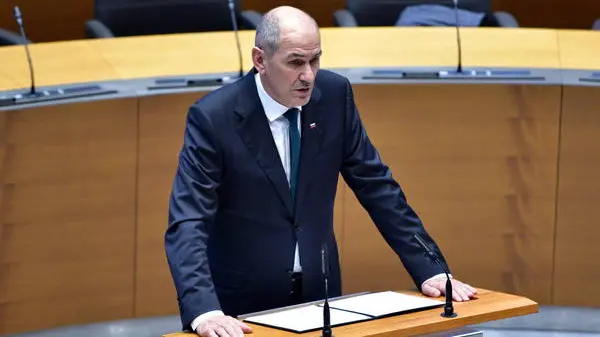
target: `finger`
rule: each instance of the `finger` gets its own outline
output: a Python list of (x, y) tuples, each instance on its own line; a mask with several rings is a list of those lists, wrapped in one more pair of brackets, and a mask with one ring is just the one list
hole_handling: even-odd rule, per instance
[(236, 321), (238, 325), (244, 333), (252, 333), (252, 328), (250, 326), (239, 320), (236, 320)]
[(209, 328), (205, 325), (206, 326), (199, 327), (196, 332), (197, 332), (198, 335), (204, 337), (218, 337), (218, 335), (210, 328)]
[(463, 283), (462, 285), (463, 289), (463, 290), (469, 299), (473, 298), (475, 294), (474, 291), (474, 289), (468, 285)]
[(432, 297), (438, 297), (442, 294), (440, 290), (426, 283), (427, 284), (424, 284), (421, 290), (424, 295)]
[(218, 325), (214, 330), (219, 337), (233, 337), (235, 336), (230, 336), (227, 332), (222, 326)]
[(470, 291), (473, 295), (476, 295), (477, 293), (477, 289), (473, 287), (468, 284), (465, 284), (465, 285)]
[(454, 281), (453, 284), (453, 289), (457, 290), (457, 293), (462, 296), (460, 297), (464, 300), (468, 300), (472, 294), (465, 284), (459, 281)]
[(221, 327), (225, 330), (230, 337), (243, 337), (244, 334), (241, 329), (235, 322), (233, 319), (230, 319), (226, 321), (221, 323)]
[(460, 301), (468, 301), (469, 299), (469, 298), (465, 292), (464, 288), (463, 287), (459, 285), (460, 286), (456, 287), (456, 292), (458, 295), (460, 299)]
[(452, 297), (453, 301), (460, 302), (461, 300), (460, 296), (455, 288), (453, 286), (452, 293)]

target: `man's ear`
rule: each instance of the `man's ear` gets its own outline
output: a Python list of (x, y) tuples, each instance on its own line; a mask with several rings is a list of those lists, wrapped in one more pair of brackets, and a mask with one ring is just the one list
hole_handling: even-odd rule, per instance
[(252, 50), (252, 58), (254, 66), (257, 70), (259, 74), (264, 74), (265, 72), (265, 52), (261, 49), (255, 46)]

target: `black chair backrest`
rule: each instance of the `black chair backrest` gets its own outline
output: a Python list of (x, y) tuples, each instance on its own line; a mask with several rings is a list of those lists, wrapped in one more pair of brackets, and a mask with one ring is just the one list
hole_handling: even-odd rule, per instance
[[(105, 24), (115, 36), (130, 36), (211, 31), (223, 31), (233, 29), (227, 0), (95, 0), (95, 18)], [(236, 12), (239, 12), (239, 6), (240, 0), (235, 0)]]
[[(23, 44), (23, 40), (22, 36), (18, 33), (13, 31), (0, 28), (0, 46), (4, 46), (17, 45)], [(31, 43), (31, 41), (27, 40), (28, 43)]]
[[(408, 6), (427, 4), (438, 4), (453, 7), (453, 0), (347, 0), (346, 7), (355, 17), (359, 26), (393, 26), (397, 21), (401, 12)], [(459, 8), (476, 12), (491, 13), (492, 9), (491, 0), (458, 0)]]

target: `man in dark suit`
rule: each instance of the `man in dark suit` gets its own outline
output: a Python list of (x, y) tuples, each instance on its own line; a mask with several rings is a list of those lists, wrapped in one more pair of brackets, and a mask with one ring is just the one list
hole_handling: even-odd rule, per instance
[[(169, 224), (165, 238), (166, 252), (177, 292), (183, 327), (204, 336), (237, 336), (252, 330), (234, 316), (324, 298), (321, 271), (321, 247), (326, 245), (330, 259), (330, 296), (341, 295), (340, 265), (333, 227), (333, 209), (339, 172), (354, 192), (384, 237), (400, 258), (420, 290), (429, 296), (440, 296), (444, 289), (444, 278), (439, 277), (443, 270), (432, 264), (412, 237), (417, 232), (435, 247), (416, 214), (408, 205), (403, 193), (367, 136), (354, 103), (352, 88), (347, 79), (330, 71), (318, 70), (321, 51), (318, 25), (306, 13), (291, 7), (279, 7), (267, 13), (256, 33), (256, 45), (252, 51), (254, 70), (238, 81), (207, 94), (190, 108), (181, 152), (170, 201)], [(454, 279), (454, 300), (467, 300), (475, 294), (475, 289)]]

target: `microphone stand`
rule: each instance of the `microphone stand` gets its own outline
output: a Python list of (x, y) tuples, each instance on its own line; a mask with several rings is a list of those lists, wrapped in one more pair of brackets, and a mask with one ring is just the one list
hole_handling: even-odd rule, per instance
[(454, 308), (452, 298), (452, 291), (453, 293), (452, 285), (448, 270), (445, 264), (441, 262), (437, 254), (433, 252), (425, 242), (419, 235), (420, 234), (415, 234), (414, 237), (419, 244), (426, 252), (429, 257), (433, 263), (438, 264), (443, 270), (446, 276), (445, 293), (445, 301), (444, 310), (441, 314), (442, 317), (447, 318), (453, 318), (458, 315), (454, 312)]
[(94, 96), (113, 94), (118, 92), (114, 89), (107, 89), (103, 88), (99, 85), (95, 85), (65, 86), (57, 88), (45, 90), (38, 90), (35, 83), (35, 76), (32, 58), (29, 48), (29, 42), (27, 38), (24, 26), (24, 22), (20, 8), (14, 5), (13, 12), (14, 18), (19, 27), (28, 62), (30, 79), (30, 87), (29, 92), (6, 95), (0, 95), (0, 107), (13, 106), (38, 103), (76, 98), (82, 98)]
[(239, 67), (239, 72), (238, 76), (239, 78), (243, 77), (243, 62), (241, 49), (239, 37), (239, 30), (236, 16), (234, 0), (228, 0), (228, 4), (230, 12), (230, 15), (231, 19), (237, 46)]
[(19, 27), (21, 36), (23, 40), (24, 47), (26, 52), (30, 75), (30, 82), (31, 84), (29, 93), (22, 95), (28, 98), (35, 97), (39, 97), (44, 95), (44, 93), (37, 92), (35, 84), (35, 79), (32, 60), (30, 52), (28, 45), (29, 45), (25, 30), (21, 12), (18, 6), (14, 6), (13, 13), (16, 21)]
[(454, 7), (455, 23), (456, 34), (457, 44), (458, 59), (457, 70), (456, 68), (457, 73), (461, 73), (463, 72), (462, 63), (462, 48), (460, 30), (459, 26), (460, 26), (459, 22), (458, 7), (458, 0), (453, 0)]
[(238, 74), (234, 76), (215, 77), (188, 79), (183, 78), (160, 80), (155, 81), (156, 85), (147, 88), (151, 90), (166, 89), (174, 89), (194, 87), (204, 87), (221, 86), (230, 83), (232, 83), (243, 76), (243, 72), (242, 53), (239, 38), (239, 31), (236, 17), (234, 0), (228, 0), (228, 6), (232, 23), (232, 26), (236, 41), (239, 66)]
[(328, 301), (328, 269), (329, 271), (328, 265), (327, 252), (326, 254), (327, 248), (325, 244), (324, 244), (321, 250), (322, 273), (324, 280), (324, 287), (325, 297), (323, 309), (323, 324), (322, 333), (321, 337), (333, 337), (331, 326), (330, 317), (330, 309)]

